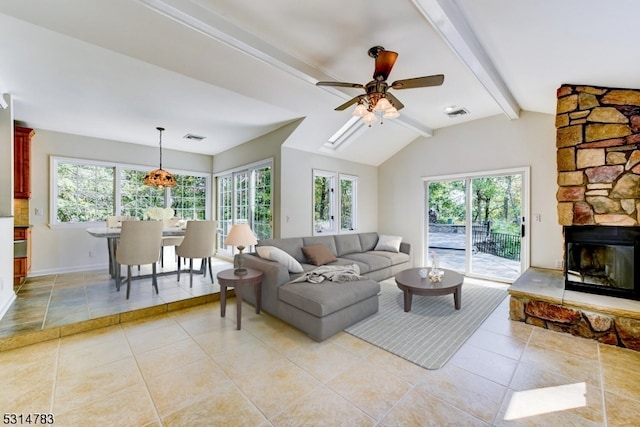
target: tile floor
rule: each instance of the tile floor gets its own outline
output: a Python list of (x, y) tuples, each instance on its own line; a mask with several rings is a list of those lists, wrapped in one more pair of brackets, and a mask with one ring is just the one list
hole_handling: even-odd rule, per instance
[[(194, 271), (193, 286), (190, 286), (189, 274), (186, 270), (181, 272), (181, 281), (177, 281), (175, 261), (168, 255), (164, 267), (158, 266), (158, 295), (153, 292), (150, 279), (137, 279), (132, 281), (130, 298), (126, 300), (126, 277), (120, 292), (116, 290), (115, 283), (108, 273), (106, 269), (28, 278), (16, 291), (18, 297), (9, 310), (0, 321), (0, 340), (22, 334), (57, 328), (101, 318), (122, 313), (139, 311), (146, 308), (172, 305), (176, 305), (180, 302), (218, 294), (220, 289), (217, 282), (212, 285), (210, 275), (204, 276)], [(231, 268), (233, 264), (220, 259), (212, 258), (212, 270), (214, 278), (218, 271)], [(141, 266), (140, 272), (134, 266), (132, 276), (148, 276), (151, 272), (151, 266)], [(200, 269), (200, 263), (196, 261), (193, 268)], [(126, 268), (122, 266), (122, 274), (126, 275)]]
[(221, 319), (219, 301), (0, 352), (0, 373), (4, 386), (0, 388), (0, 406), (4, 413), (54, 413), (56, 425), (171, 426), (191, 425), (234, 426), (594, 426), (638, 426), (640, 414), (640, 353), (618, 348), (508, 320), (507, 298), (442, 370), (428, 371), (342, 332), (320, 344), (268, 314), (256, 315), (249, 305), (242, 310), (242, 331), (235, 330), (235, 304), (228, 304), (226, 317)]

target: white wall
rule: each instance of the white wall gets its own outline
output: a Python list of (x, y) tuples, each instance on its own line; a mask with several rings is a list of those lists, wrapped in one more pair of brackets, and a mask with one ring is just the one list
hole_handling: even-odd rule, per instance
[(9, 104), (7, 109), (0, 108), (0, 151), (2, 155), (0, 159), (0, 319), (14, 300), (16, 296), (13, 290), (13, 227), (14, 223), (13, 214), (13, 149), (14, 145), (13, 138), (13, 108), (10, 94), (0, 94)]
[(418, 265), (422, 263), (420, 256), (423, 243), (423, 177), (530, 166), (530, 186), (531, 214), (541, 214), (541, 222), (530, 222), (531, 267), (555, 268), (555, 261), (562, 258), (562, 229), (557, 221), (556, 198), (556, 169), (555, 116), (522, 111), (520, 119), (510, 121), (503, 116), (496, 116), (438, 130), (432, 138), (419, 138), (379, 167), (378, 206), (378, 232), (401, 235), (414, 246), (414, 264)]
[[(158, 167), (158, 147), (145, 146), (37, 129), (32, 141), (31, 177), (32, 191), (30, 221), (33, 225), (32, 236), (32, 270), (30, 276), (73, 271), (95, 268), (107, 268), (108, 258), (106, 241), (90, 236), (83, 227), (79, 228), (62, 227), (56, 228), (49, 228), (50, 156), (59, 156), (149, 166), (150, 170)], [(212, 157), (208, 156), (163, 149), (163, 167), (170, 171), (187, 170), (210, 173)], [(35, 216), (35, 209), (42, 209), (43, 216)], [(94, 255), (89, 257), (91, 251)]]
[(366, 165), (283, 147), (282, 152), (281, 195), (281, 213), (280, 220), (282, 237), (311, 236), (313, 232), (313, 169), (318, 169), (357, 176), (357, 232), (377, 231), (378, 227), (378, 175), (376, 166)]

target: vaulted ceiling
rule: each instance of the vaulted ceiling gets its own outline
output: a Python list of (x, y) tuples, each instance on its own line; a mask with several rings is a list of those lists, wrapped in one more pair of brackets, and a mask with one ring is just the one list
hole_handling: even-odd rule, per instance
[[(286, 0), (253, 1), (247, 0), (3, 0), (0, 4), (0, 92), (12, 94), (15, 118), (30, 127), (157, 146), (157, 126), (166, 127), (162, 146), (178, 150), (215, 155), (294, 121), (303, 119), (284, 145), (377, 166), (420, 136), (429, 137), (442, 128), (498, 114), (515, 121), (522, 110), (555, 114), (555, 90), (564, 83), (640, 88), (640, 57), (637, 53), (639, 3), (633, 0), (566, 0), (562, 1), (486, 0), (328, 0), (313, 2)], [(353, 108), (335, 112), (337, 106), (363, 92), (359, 89), (316, 87), (318, 80), (334, 80), (365, 84), (371, 79), (375, 63), (366, 52), (377, 44), (400, 53), (388, 81), (435, 74), (446, 75), (442, 86), (392, 91), (406, 105), (398, 119), (352, 128), (341, 145), (328, 142), (333, 134), (350, 121)], [(445, 114), (445, 107), (465, 108), (468, 114), (452, 118)], [(186, 133), (207, 137), (201, 141), (183, 139)]]

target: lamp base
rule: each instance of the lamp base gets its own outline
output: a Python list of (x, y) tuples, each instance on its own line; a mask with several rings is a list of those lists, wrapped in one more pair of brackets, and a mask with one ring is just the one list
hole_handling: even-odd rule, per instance
[(247, 268), (238, 268), (234, 269), (234, 275), (238, 276), (242, 276), (247, 274), (248, 272)]

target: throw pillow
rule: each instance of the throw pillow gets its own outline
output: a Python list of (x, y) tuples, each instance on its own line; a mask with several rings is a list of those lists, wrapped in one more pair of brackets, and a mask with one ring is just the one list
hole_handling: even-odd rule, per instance
[(257, 246), (256, 250), (258, 254), (261, 258), (267, 259), (275, 261), (284, 266), (287, 267), (288, 271), (292, 273), (301, 273), (305, 271), (298, 261), (286, 252), (276, 247), (272, 246)]
[(377, 251), (385, 251), (398, 253), (402, 239), (402, 236), (380, 235), (378, 241), (374, 250)]
[(302, 246), (302, 250), (305, 256), (310, 263), (317, 266), (323, 265), (337, 260), (336, 256), (323, 244), (317, 244), (303, 247)]

